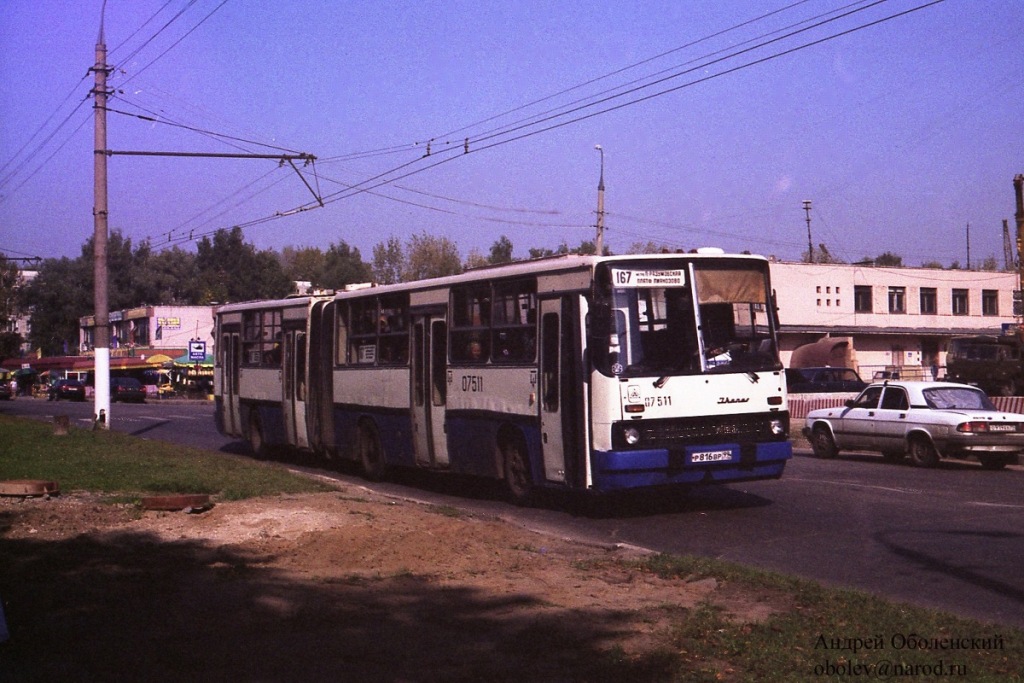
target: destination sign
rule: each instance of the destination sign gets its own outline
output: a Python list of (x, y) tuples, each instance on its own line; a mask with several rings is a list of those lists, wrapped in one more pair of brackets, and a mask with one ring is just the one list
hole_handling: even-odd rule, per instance
[(683, 269), (671, 270), (644, 270), (613, 268), (611, 270), (613, 286), (619, 288), (677, 287), (685, 286), (685, 273)]

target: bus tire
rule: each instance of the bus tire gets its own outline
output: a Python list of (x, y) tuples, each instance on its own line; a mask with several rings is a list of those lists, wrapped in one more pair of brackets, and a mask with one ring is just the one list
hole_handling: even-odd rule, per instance
[(533, 502), (534, 494), (534, 489), (526, 447), (521, 437), (517, 435), (507, 435), (501, 439), (500, 448), (502, 453), (504, 476), (510, 501), (517, 506), (528, 506)]
[(358, 431), (358, 453), (364, 477), (371, 481), (381, 481), (385, 479), (387, 474), (387, 468), (384, 456), (384, 452), (377, 429), (371, 421), (364, 421), (359, 424)]

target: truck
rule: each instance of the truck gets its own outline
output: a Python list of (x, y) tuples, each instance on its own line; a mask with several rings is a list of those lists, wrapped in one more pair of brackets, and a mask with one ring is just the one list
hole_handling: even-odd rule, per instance
[(1024, 353), (1021, 348), (1024, 344), (1020, 330), (997, 335), (979, 335), (953, 338), (950, 342), (946, 360), (947, 379), (977, 386), (989, 394), (995, 396), (1005, 396), (1024, 395)]

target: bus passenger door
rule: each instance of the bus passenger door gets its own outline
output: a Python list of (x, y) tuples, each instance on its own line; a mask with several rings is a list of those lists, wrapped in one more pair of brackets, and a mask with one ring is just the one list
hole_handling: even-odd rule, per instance
[(545, 476), (545, 480), (565, 482), (566, 478), (566, 469), (563, 434), (563, 407), (562, 403), (563, 389), (562, 384), (570, 374), (561, 368), (562, 344), (569, 340), (562, 340), (561, 327), (561, 300), (541, 300), (540, 305), (541, 322), (540, 329), (540, 356), (539, 399), (541, 438)]
[(238, 392), (239, 384), (239, 372), (241, 357), (240, 335), (236, 332), (222, 334), (220, 342), (221, 364), (220, 389), (225, 433), (237, 436), (242, 435)]
[(440, 314), (413, 314), (412, 384), (411, 389), (413, 443), (416, 463), (428, 466), (445, 466), (449, 464), (445, 426), (445, 415), (447, 384), (447, 324)]
[(306, 431), (306, 332), (298, 329), (290, 329), (285, 331), (284, 344), (283, 371), (284, 377), (283, 408), (286, 438), (289, 444), (302, 448), (309, 448), (309, 442)]

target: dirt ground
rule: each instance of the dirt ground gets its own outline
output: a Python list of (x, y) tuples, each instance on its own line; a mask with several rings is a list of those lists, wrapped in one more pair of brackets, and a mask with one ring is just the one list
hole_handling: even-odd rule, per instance
[(217, 503), (204, 512), (151, 511), (78, 493), (45, 498), (0, 497), (0, 594), (9, 638), (0, 645), (0, 681), (218, 680), (247, 681), (644, 681), (665, 679), (665, 652), (675, 653), (670, 624), (705, 600), (722, 607), (738, 621), (755, 622), (784, 607), (766, 596), (747, 595), (714, 579), (666, 580), (619, 563), (642, 554), (636, 549), (587, 545), (532, 532), (508, 523), (378, 495), (360, 486), (340, 484), (336, 492)]

